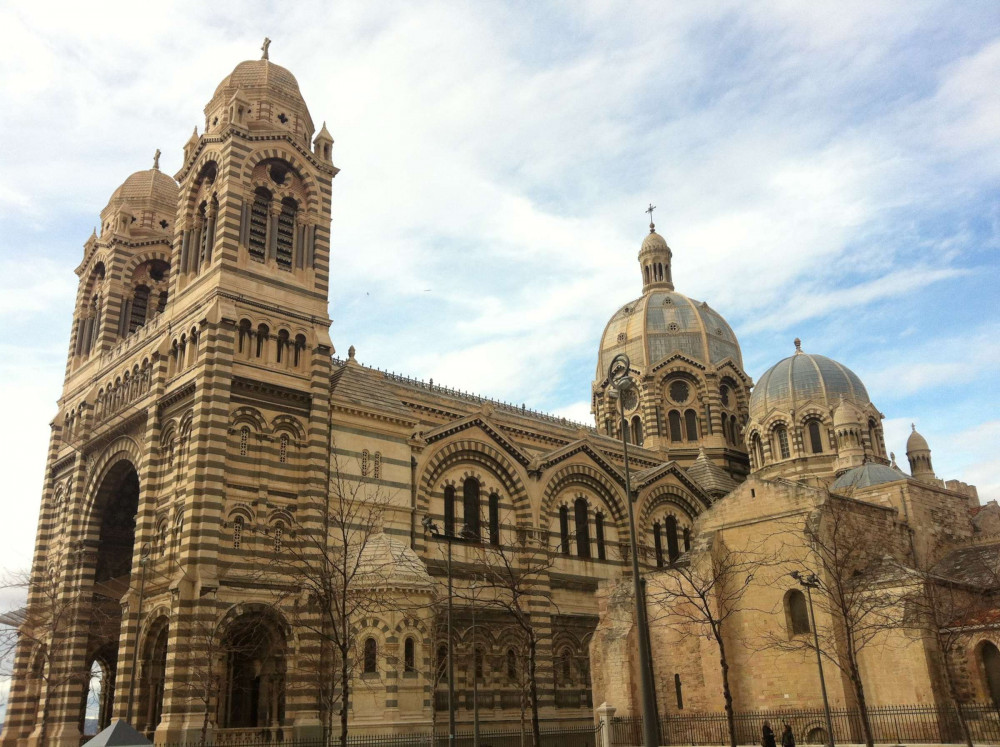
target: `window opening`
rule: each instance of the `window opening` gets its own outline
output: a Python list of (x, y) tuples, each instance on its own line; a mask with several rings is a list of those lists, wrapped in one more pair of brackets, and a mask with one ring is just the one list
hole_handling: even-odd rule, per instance
[(812, 453), (822, 453), (823, 449), (819, 424), (817, 420), (813, 420), (808, 423), (807, 428), (811, 444)]
[(366, 674), (375, 674), (377, 671), (377, 643), (374, 638), (370, 637), (365, 640), (364, 647), (364, 655), (363, 672)]
[(497, 493), (492, 493), (489, 498), (489, 526), (490, 544), (496, 546), (500, 545), (499, 497)]
[(454, 536), (455, 514), (455, 491), (454, 487), (449, 485), (444, 488), (444, 534), (447, 536)]
[(598, 560), (606, 560), (606, 555), (604, 529), (604, 517), (603, 513), (599, 512), (595, 514), (595, 533), (596, 537)]
[(685, 411), (685, 421), (687, 440), (690, 441), (694, 441), (698, 440), (697, 416), (693, 409), (689, 409)]
[(242, 517), (237, 517), (233, 523), (233, 549), (240, 549), (241, 545), (244, 521)]
[(287, 434), (282, 434), (279, 440), (279, 463), (287, 463), (287, 455), (289, 439)]
[(245, 426), (240, 430), (240, 456), (247, 456), (248, 452), (249, 428)]
[(786, 459), (790, 457), (790, 453), (787, 430), (784, 426), (779, 426), (776, 430), (776, 432), (779, 448), (780, 455), (782, 459)]
[(786, 599), (788, 618), (792, 635), (808, 634), (811, 629), (805, 596), (802, 592), (796, 589), (792, 589), (787, 594)]
[(416, 672), (415, 661), (415, 648), (413, 638), (407, 637), (404, 642), (404, 672)]
[(588, 514), (588, 505), (585, 498), (579, 497), (574, 501), (575, 525), (577, 544), (577, 554), (579, 557), (589, 559), (591, 555)]
[(463, 519), (465, 523), (464, 532), (466, 537), (475, 540), (480, 540), (480, 488), (479, 481), (474, 478), (467, 478), (463, 485)]
[(570, 551), (569, 544), (569, 533), (568, 510), (567, 506), (560, 506), (559, 512), (560, 534), (560, 552), (565, 555), (568, 555)]
[(665, 523), (665, 527), (667, 539), (668, 553), (669, 562), (673, 563), (679, 555), (677, 529), (677, 525), (676, 518), (672, 515), (667, 515)]

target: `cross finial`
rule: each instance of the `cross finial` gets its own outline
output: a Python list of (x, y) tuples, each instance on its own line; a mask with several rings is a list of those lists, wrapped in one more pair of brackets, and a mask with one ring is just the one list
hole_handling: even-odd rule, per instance
[(155, 170), (159, 170), (159, 160), (161, 153), (160, 149), (156, 149), (154, 154), (154, 158), (153, 169)]
[(653, 233), (655, 229), (655, 226), (653, 222), (653, 212), (656, 208), (656, 206), (653, 206), (650, 202), (649, 206), (645, 212), (649, 214), (650, 218), (650, 223), (649, 225), (650, 229), (650, 233)]
[(271, 40), (266, 36), (261, 47), (262, 53), (262, 60), (269, 60), (269, 47)]
[(796, 352), (797, 353), (801, 353), (802, 351), (801, 346), (801, 342), (800, 338), (795, 338), (794, 340), (794, 344)]

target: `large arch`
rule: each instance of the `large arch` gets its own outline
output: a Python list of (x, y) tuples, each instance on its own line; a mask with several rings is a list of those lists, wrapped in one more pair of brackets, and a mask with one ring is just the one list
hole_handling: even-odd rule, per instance
[(225, 659), (218, 697), (219, 727), (224, 728), (260, 728), (277, 727), (284, 724), (286, 675), (289, 644), (288, 626), (274, 611), (253, 605), (233, 610), (220, 628), (220, 646)]

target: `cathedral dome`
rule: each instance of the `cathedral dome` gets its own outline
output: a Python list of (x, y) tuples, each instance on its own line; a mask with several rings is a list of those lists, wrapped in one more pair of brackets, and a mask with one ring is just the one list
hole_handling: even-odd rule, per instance
[(863, 410), (870, 402), (867, 390), (857, 375), (845, 366), (825, 356), (805, 353), (801, 349), (800, 342), (796, 339), (796, 353), (780, 361), (765, 372), (758, 381), (752, 392), (749, 408), (751, 418), (761, 421), (773, 410), (792, 413), (810, 401), (832, 409), (837, 407), (842, 397), (845, 402)]
[(729, 358), (742, 370), (742, 356), (737, 339), (732, 329), (723, 317), (704, 302), (697, 301), (675, 291), (653, 290), (618, 309), (607, 324), (601, 340), (597, 376), (599, 380), (605, 375), (613, 357), (622, 352), (627, 353), (633, 365), (647, 369), (676, 352), (701, 363), (714, 366)]
[(907, 475), (895, 467), (873, 462), (869, 462), (861, 466), (849, 469), (837, 478), (830, 487), (831, 491), (858, 489), (908, 479)]
[[(279, 65), (272, 63), (265, 57), (259, 60), (252, 60), (239, 63), (230, 74), (219, 83), (211, 100), (205, 108), (207, 132), (211, 132), (221, 125), (233, 120), (254, 130), (266, 127), (288, 129), (308, 141), (313, 134), (314, 125), (296, 79), (290, 71)], [(236, 96), (246, 108), (246, 112), (235, 112), (229, 107)]]

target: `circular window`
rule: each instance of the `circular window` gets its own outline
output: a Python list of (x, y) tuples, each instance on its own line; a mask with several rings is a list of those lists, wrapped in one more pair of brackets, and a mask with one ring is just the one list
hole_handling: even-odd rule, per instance
[(689, 385), (683, 381), (675, 381), (669, 385), (669, 394), (671, 399), (678, 404), (686, 402), (689, 398), (690, 390)]
[(665, 297), (663, 301), (663, 305), (672, 305), (673, 301), (671, 297), (667, 296), (668, 297)]
[(638, 404), (638, 395), (635, 388), (626, 389), (622, 394), (622, 402), (623, 406), (626, 411), (631, 411), (637, 408)]
[(728, 407), (730, 403), (730, 396), (729, 389), (726, 385), (722, 385), (720, 389), (721, 402), (724, 406)]
[(617, 336), (617, 342), (619, 343), (623, 343), (627, 340), (626, 333), (624, 332), (620, 332)]
[(718, 336), (723, 336), (723, 330), (720, 326), (715, 329), (715, 334)]
[(676, 322), (672, 322), (667, 325), (667, 330), (671, 332), (675, 332), (679, 331), (680, 327), (679, 326)]

